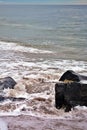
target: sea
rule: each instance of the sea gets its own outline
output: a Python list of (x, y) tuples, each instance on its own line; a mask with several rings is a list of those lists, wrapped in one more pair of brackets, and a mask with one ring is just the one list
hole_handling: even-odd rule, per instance
[[(23, 4), (19, 5), (15, 4), (0, 4), (0, 78), (3, 78), (7, 76), (11, 76), (13, 78), (18, 82), (22, 79), (25, 78), (31, 78), (34, 80), (38, 78), (44, 78), (46, 82), (58, 82), (58, 81), (60, 77), (64, 72), (68, 70), (72, 70), (80, 74), (87, 75), (87, 5), (31, 5)], [(43, 98), (46, 98), (46, 93), (38, 93), (34, 94), (32, 93), (28, 95), (28, 100), (30, 97), (30, 95), (36, 98), (39, 94), (39, 97), (43, 95)], [(16, 112), (16, 110), (10, 110), (7, 112), (2, 106), (1, 115), (2, 115), (7, 113), (7, 115)], [(87, 109), (86, 107), (84, 108), (80, 107), (79, 111), (85, 110), (85, 114)], [(23, 107), (29, 107), (25, 104), (21, 103), (20, 108)], [(69, 113), (68, 116), (71, 120), (73, 114)], [(11, 101), (4, 102), (4, 104), (0, 103), (2, 105), (9, 102), (11, 103)], [(74, 110), (71, 111), (74, 113), (74, 118), (76, 117), (77, 118), (77, 115), (75, 116)], [(20, 111), (17, 106), (17, 102), (16, 105), (16, 109)], [(54, 114), (56, 119), (57, 117), (58, 119), (58, 115)], [(64, 113), (64, 117), (68, 118), (67, 117)], [(53, 109), (53, 111), (57, 111), (54, 108)], [(5, 90), (6, 93), (9, 90)], [(52, 117), (50, 113), (50, 118)], [(52, 95), (49, 96), (53, 96), (53, 92)], [(20, 94), (23, 96), (25, 95)], [(31, 114), (30, 110), (29, 111)]]

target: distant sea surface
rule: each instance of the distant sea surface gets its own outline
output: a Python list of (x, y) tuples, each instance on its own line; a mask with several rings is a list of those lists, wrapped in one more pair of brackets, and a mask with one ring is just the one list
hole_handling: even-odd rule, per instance
[(0, 39), (6, 42), (6, 41), (10, 41), (20, 43), (20, 45), (25, 45), (34, 47), (39, 49), (43, 49), (52, 51), (57, 54), (57, 58), (67, 59), (86, 60), (87, 62), (87, 6), (85, 5), (67, 5), (69, 6), (61, 5), (0, 5)]

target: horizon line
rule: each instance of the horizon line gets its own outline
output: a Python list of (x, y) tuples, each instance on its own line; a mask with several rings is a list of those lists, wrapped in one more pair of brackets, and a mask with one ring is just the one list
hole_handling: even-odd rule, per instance
[(0, 2), (0, 5), (87, 5), (87, 3), (66, 3), (68, 4), (62, 3), (26, 3), (28, 2), (24, 3), (11, 2), (5, 3), (7, 2)]

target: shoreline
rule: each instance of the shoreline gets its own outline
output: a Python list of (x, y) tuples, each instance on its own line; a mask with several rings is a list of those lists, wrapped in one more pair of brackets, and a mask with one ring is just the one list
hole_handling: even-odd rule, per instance
[(86, 129), (87, 127), (87, 119), (76, 119), (78, 120), (74, 119), (76, 120), (70, 119), (71, 120), (56, 119), (49, 119), (38, 117), (31, 116), (19, 115), (21, 116), (18, 116), (14, 117), (12, 116), (8, 117), (10, 116), (4, 117), (0, 117), (0, 119), (2, 119), (7, 125), (8, 130), (58, 130), (56, 129), (61, 130), (74, 130), (78, 129), (79, 130), (83, 130), (83, 128)]

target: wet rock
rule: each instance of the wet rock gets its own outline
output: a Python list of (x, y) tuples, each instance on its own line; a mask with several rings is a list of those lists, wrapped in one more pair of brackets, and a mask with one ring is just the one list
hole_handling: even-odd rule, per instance
[(9, 97), (1, 96), (0, 94), (0, 102), (2, 102), (9, 99), (9, 100), (14, 101), (22, 101), (26, 99), (27, 98), (23, 98), (19, 97), (20, 98), (13, 97)]
[[(86, 82), (82, 83), (84, 82), (81, 82), (81, 80), (86, 80), (87, 77), (85, 76), (80, 75), (76, 73), (73, 71), (67, 71), (67, 73), (66, 71), (60, 79), (60, 81), (66, 81), (67, 79), (67, 82), (60, 82), (55, 84), (55, 104), (56, 108), (60, 109), (60, 108), (64, 107), (66, 112), (70, 111), (71, 109), (72, 108), (78, 105), (83, 106), (87, 106), (87, 86)], [(68, 82), (71, 81), (73, 82)]]
[(2, 90), (6, 88), (14, 89), (14, 87), (16, 84), (15, 80), (10, 77), (4, 77), (6, 78), (1, 78), (0, 81), (0, 90)]
[(0, 95), (0, 102), (4, 101), (5, 99), (5, 97)]
[(60, 108), (59, 109), (63, 107), (65, 107), (65, 111), (70, 111), (71, 109), (72, 108), (78, 105), (83, 106), (87, 106), (87, 84), (85, 84), (77, 82), (73, 82), (71, 83), (57, 83), (55, 86), (55, 102), (56, 108)]
[(77, 73), (71, 70), (66, 71), (64, 74), (63, 74), (59, 80), (60, 81), (69, 81), (67, 80), (71, 81), (75, 81), (78, 82), (82, 80), (87, 80), (87, 76), (84, 76)]

